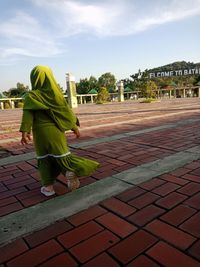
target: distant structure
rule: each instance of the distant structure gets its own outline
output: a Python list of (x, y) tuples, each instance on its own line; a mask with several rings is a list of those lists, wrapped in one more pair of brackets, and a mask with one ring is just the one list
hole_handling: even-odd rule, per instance
[(117, 83), (118, 93), (118, 102), (123, 102), (124, 100), (124, 85), (122, 80), (121, 80)]
[(154, 72), (150, 72), (149, 75), (150, 80), (151, 78), (164, 77), (181, 76), (195, 75), (199, 75), (200, 73), (200, 68), (191, 68), (193, 69), (189, 68), (191, 69), (186, 69), (172, 70), (164, 71)]
[(75, 108), (78, 107), (77, 98), (76, 89), (75, 78), (71, 73), (67, 73), (66, 76), (66, 84), (67, 88), (68, 102), (71, 108)]

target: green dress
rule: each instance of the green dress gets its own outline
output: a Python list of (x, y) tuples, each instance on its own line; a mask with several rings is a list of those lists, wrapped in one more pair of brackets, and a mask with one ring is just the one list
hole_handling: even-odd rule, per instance
[(85, 176), (89, 175), (99, 167), (99, 163), (95, 161), (91, 160), (71, 154), (68, 148), (65, 135), (65, 131), (75, 129), (77, 126), (77, 118), (67, 103), (59, 89), (51, 71), (47, 66), (36, 66), (31, 73), (32, 91), (27, 94), (24, 101), (23, 113), (20, 131), (30, 133), (32, 129), (34, 144), (38, 162), (38, 167), (43, 185), (47, 186), (53, 184), (57, 176), (61, 173), (65, 175), (67, 171), (73, 172), (78, 176)]

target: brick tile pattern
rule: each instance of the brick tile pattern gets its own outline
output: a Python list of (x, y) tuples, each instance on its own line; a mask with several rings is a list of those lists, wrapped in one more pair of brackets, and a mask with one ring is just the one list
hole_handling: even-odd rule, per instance
[(154, 205), (150, 205), (142, 209), (130, 216), (128, 218), (129, 221), (139, 226), (143, 226), (165, 212), (165, 210), (158, 207)]
[(142, 230), (133, 233), (133, 234), (110, 249), (109, 250), (110, 253), (123, 264), (126, 264), (131, 260), (142, 253), (147, 249), (153, 245), (157, 240), (154, 236)]
[(195, 242), (191, 248), (190, 246), (189, 253), (190, 255), (194, 257), (198, 260), (200, 261), (200, 252), (199, 254), (200, 248), (200, 241), (199, 239), (196, 243)]
[(28, 250), (28, 246), (26, 244), (22, 239), (19, 239), (3, 247), (1, 247), (0, 252), (0, 263), (6, 262), (7, 261), (18, 256), (19, 255)]
[(85, 264), (81, 265), (84, 267), (103, 267), (101, 266), (107, 267), (105, 266), (114, 267), (118, 267), (120, 266), (112, 257), (105, 253), (103, 253), (99, 255)]
[[(16, 251), (16, 244), (12, 243), (6, 246), (1, 250), (0, 257), (0, 263), (9, 266), (17, 266), (24, 262), (31, 266), (39, 265), (44, 266), (52, 266), (56, 264), (62, 265), (68, 262), (69, 266), (87, 266), (107, 264), (111, 266), (119, 266), (123, 265), (132, 266), (139, 266), (142, 264), (146, 266), (156, 266), (168, 264), (172, 266), (176, 261), (167, 262), (167, 258), (160, 258), (154, 254), (154, 251), (160, 250), (177, 256), (179, 260), (188, 262), (195, 265), (199, 259), (199, 230), (198, 226), (199, 218), (198, 207), (199, 199), (199, 194), (194, 188), (197, 183), (189, 181), (181, 185), (173, 182), (164, 181), (163, 177), (158, 177), (151, 180), (104, 201), (99, 204), (70, 217), (64, 220), (14, 242), (20, 242)], [(1, 208), (17, 203), (16, 200), (24, 201), (33, 198), (37, 195), (37, 189), (32, 190), (19, 193), (15, 196), (10, 196), (2, 199)], [(38, 258), (33, 260), (35, 253), (39, 254)], [(50, 257), (48, 251), (52, 252)]]
[[(0, 248), (0, 267), (25, 266), (67, 266), (71, 267), (78, 266), (109, 266), (150, 267), (165, 266), (172, 267), (176, 266), (187, 267), (199, 266), (200, 256), (199, 226), (200, 188), (200, 160), (196, 160), (182, 167), (154, 178), (117, 195), (72, 216), (13, 242)], [(98, 160), (102, 165), (92, 176), (81, 178), (81, 186), (85, 186), (98, 180), (154, 160), (160, 159), (186, 149), (199, 145), (200, 122), (196, 122), (185, 125), (180, 124), (173, 128), (159, 130), (127, 137), (117, 140), (77, 149), (70, 149), (78, 155)], [(120, 104), (125, 109), (119, 112), (119, 104), (102, 106), (87, 107), (81, 115), (83, 134), (81, 140), (75, 140), (70, 133), (68, 137), (69, 143), (80, 142), (127, 132), (145, 129), (170, 123), (179, 122), (183, 119), (194, 118), (200, 118), (198, 113), (184, 113), (167, 118), (148, 120), (144, 120), (144, 109), (148, 107), (139, 103), (134, 103), (140, 107), (137, 111), (137, 118), (142, 119), (135, 124), (120, 124), (136, 114), (133, 103)], [(37, 169), (37, 163), (34, 159), (4, 166), (0, 166), (0, 216), (5, 216), (10, 213), (49, 200), (40, 194), (40, 179)], [(15, 125), (19, 126), (21, 113), (17, 110), (8, 110), (1, 121), (5, 122), (0, 125), (0, 139), (19, 137), (19, 133), (13, 132), (2, 134), (7, 119), (15, 118)], [(10, 155), (18, 155), (33, 151), (33, 146), (21, 147), (17, 142), (5, 144), (5, 151), (1, 153), (0, 158)], [(68, 194), (65, 178), (61, 174), (56, 181), (56, 195)], [(162, 105), (157, 103), (152, 110), (152, 105), (148, 111), (149, 115), (161, 114), (166, 115)], [(117, 122), (115, 127), (109, 125), (102, 128), (92, 130), (84, 130), (84, 127), (95, 126), (97, 119), (99, 125), (104, 123)], [(173, 112), (174, 106), (169, 106), (168, 113)], [(92, 109), (93, 118), (87, 115)]]
[(56, 241), (52, 240), (37, 247), (32, 249), (25, 253), (15, 258), (7, 263), (7, 266), (9, 267), (22, 266), (28, 266), (33, 267), (31, 266), (36, 266), (43, 262), (49, 258), (63, 251), (63, 249)]
[(60, 234), (65, 232), (68, 231), (73, 228), (69, 223), (65, 221), (61, 221), (49, 226), (42, 230), (36, 232), (24, 238), (30, 247), (34, 247), (51, 239), (59, 235)]
[(58, 236), (58, 239), (61, 244), (67, 249), (79, 243), (104, 230), (105, 229), (93, 221), (91, 221), (74, 229), (68, 232)]
[(96, 221), (101, 224), (108, 229), (120, 237), (123, 238), (127, 236), (133, 232), (137, 230), (137, 228), (128, 222), (111, 213), (107, 213), (97, 218)]
[(43, 264), (42, 264), (39, 266), (46, 267), (53, 267), (57, 266), (62, 267), (74, 267), (78, 266), (78, 265), (74, 259), (69, 255), (70, 254), (65, 252), (63, 253), (58, 255), (47, 261)]
[(125, 217), (135, 212), (136, 210), (135, 208), (121, 201), (116, 198), (111, 198), (102, 202), (101, 205), (106, 208), (120, 216)]
[(158, 220), (154, 220), (154, 221), (148, 224), (145, 228), (146, 229), (153, 234), (159, 237), (177, 247), (181, 249), (187, 249), (195, 240), (196, 242), (196, 238), (176, 228)]
[(112, 246), (119, 241), (119, 238), (107, 230), (103, 230), (105, 231), (101, 232), (87, 240), (77, 245), (70, 249), (70, 252), (82, 263), (83, 263), (97, 255)]
[(127, 267), (143, 267), (141, 266), (150, 267), (157, 267), (161, 266), (159, 265), (155, 262), (150, 259), (145, 255), (141, 255), (137, 257), (137, 258), (127, 265)]
[(172, 247), (166, 243), (162, 242), (159, 242), (149, 250), (148, 249), (147, 254), (164, 266), (175, 267), (173, 266), (189, 267), (187, 266), (194, 267), (198, 267), (199, 265), (199, 263), (195, 260), (173, 247)]
[(180, 228), (193, 235), (197, 237), (198, 238), (200, 238), (200, 229), (199, 225), (200, 219), (200, 212), (199, 212), (193, 216), (182, 224), (181, 223)]
[(162, 216), (161, 215), (161, 219), (170, 224), (177, 226), (187, 219), (191, 217), (192, 215), (196, 213), (196, 210), (185, 205), (178, 205), (178, 206), (173, 209), (172, 209), (167, 212)]

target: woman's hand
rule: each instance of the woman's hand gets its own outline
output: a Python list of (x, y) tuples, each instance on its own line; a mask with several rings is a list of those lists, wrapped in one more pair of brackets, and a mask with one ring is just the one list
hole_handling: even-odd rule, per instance
[(21, 143), (23, 145), (29, 144), (28, 143), (30, 140), (31, 142), (31, 137), (30, 133), (24, 132), (22, 132)]
[(76, 138), (79, 138), (80, 137), (80, 133), (78, 128), (74, 129), (72, 129), (73, 133), (75, 134)]

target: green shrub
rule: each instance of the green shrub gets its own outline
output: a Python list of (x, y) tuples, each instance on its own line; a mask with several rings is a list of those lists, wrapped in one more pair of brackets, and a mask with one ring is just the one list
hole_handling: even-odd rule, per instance
[(101, 87), (98, 92), (96, 103), (98, 104), (102, 104), (108, 102), (110, 98), (109, 92), (108, 91), (105, 87)]
[(96, 100), (96, 104), (103, 104), (104, 102)]
[(156, 86), (155, 82), (152, 81), (148, 81), (143, 83), (143, 87), (141, 89), (143, 97), (147, 98), (148, 99), (156, 98), (155, 97), (155, 90), (157, 90), (157, 84)]
[(23, 102), (18, 102), (16, 106), (16, 108), (23, 108), (24, 104)]
[(4, 105), (4, 109), (10, 109), (11, 107), (9, 102), (5, 102)]
[(156, 100), (152, 98), (147, 98), (139, 102), (142, 103), (149, 103), (157, 101)]

